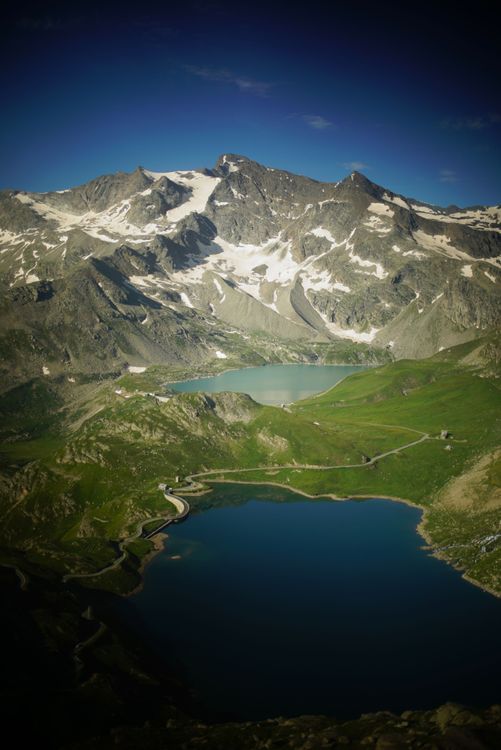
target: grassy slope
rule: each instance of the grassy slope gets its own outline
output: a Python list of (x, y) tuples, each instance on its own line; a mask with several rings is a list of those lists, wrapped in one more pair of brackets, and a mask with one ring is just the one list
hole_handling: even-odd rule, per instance
[[(381, 495), (405, 499), (427, 509), (424, 530), (433, 545), (439, 548), (443, 556), (467, 571), (468, 575), (494, 590), (501, 591), (501, 554), (496, 535), (500, 530), (500, 503), (492, 500), (501, 479), (501, 455), (491, 453), (501, 443), (501, 394), (498, 378), (485, 376), (485, 366), (466, 366), (462, 363), (472, 346), (466, 346), (426, 361), (403, 361), (352, 376), (328, 392), (296, 404), (293, 414), (319, 422), (324, 437), (331, 431), (348, 439), (370, 456), (383, 452), (396, 436), (392, 436), (389, 425), (420, 430), (436, 438), (442, 429), (450, 430), (454, 438), (450, 441), (432, 439), (398, 454), (386, 457), (374, 466), (326, 471), (288, 469), (226, 475), (227, 480), (278, 482), (313, 495), (326, 493), (341, 497), (360, 495)], [(480, 499), (469, 507), (452, 507), (442, 502), (442, 494), (454, 478), (459, 476), (488, 454), (487, 468), (481, 479), (482, 493), (477, 485), (465, 489)], [(379, 438), (374, 442), (369, 439), (375, 429)], [(407, 431), (404, 443), (413, 438)]]
[[(312, 469), (265, 469), (226, 475), (231, 480), (276, 482), (314, 494), (394, 496), (410, 500), (428, 509), (426, 529), (431, 539), (453, 561), (486, 586), (500, 590), (499, 559), (495, 542), (481, 543), (498, 528), (499, 508), (489, 504), (491, 489), (500, 478), (499, 457), (493, 457), (482, 477), (486, 499), (473, 507), (459, 508), (441, 502), (441, 494), (451, 481), (500, 444), (499, 383), (491, 370), (492, 355), (487, 368), (477, 344), (461, 346), (425, 361), (403, 361), (353, 375), (325, 394), (297, 403), (291, 411), (256, 404), (248, 397), (235, 394), (179, 394), (165, 404), (140, 394), (127, 400), (114, 394), (112, 385), (103, 385), (79, 404), (70, 421), (27, 431), (26, 440), (3, 443), (2, 521), (0, 539), (5, 555), (11, 558), (13, 548), (24, 566), (41, 563), (62, 572), (68, 568), (94, 570), (112, 560), (116, 550), (111, 541), (128, 536), (141, 520), (169, 512), (162, 494), (158, 490), (159, 481), (175, 484), (188, 474), (210, 469), (267, 467), (290, 464), (329, 465), (360, 463), (363, 455), (374, 456), (418, 438), (411, 428), (437, 436), (442, 428), (453, 432), (452, 451), (446, 451), (444, 441), (433, 439), (367, 467), (320, 471)], [(131, 579), (127, 568), (97, 580), (100, 586), (126, 587)], [(36, 388), (36, 405), (28, 399), (31, 428), (37, 411), (44, 414), (40, 392)], [(126, 385), (144, 387), (144, 376), (130, 377)]]

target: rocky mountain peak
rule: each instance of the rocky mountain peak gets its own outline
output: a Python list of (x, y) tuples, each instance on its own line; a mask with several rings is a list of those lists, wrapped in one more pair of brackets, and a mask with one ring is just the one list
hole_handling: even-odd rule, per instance
[(379, 195), (381, 188), (370, 180), (362, 173), (358, 171), (354, 171), (348, 175), (341, 181), (340, 186), (341, 186), (349, 190), (360, 190), (372, 195)]
[(238, 170), (247, 165), (258, 165), (246, 156), (231, 153), (227, 153), (219, 156), (216, 162), (215, 169), (216, 173), (225, 175)]
[[(171, 331), (172, 319), (189, 317), (189, 326), (205, 325), (215, 330), (224, 325), (290, 340), (340, 340), (388, 348), (394, 356), (423, 356), (480, 334), (501, 323), (501, 211), (498, 206), (444, 209), (393, 193), (356, 170), (340, 182), (322, 182), (258, 163), (240, 154), (225, 153), (220, 156), (214, 169), (151, 171), (140, 166), (134, 172), (104, 175), (81, 186), (49, 194), (0, 191), (0, 288), (4, 294), (8, 328), (26, 330), (43, 318), (47, 327), (53, 320), (55, 341), (68, 309), (80, 316), (120, 322), (147, 352), (163, 352), (164, 330)], [(92, 311), (78, 309), (84, 302), (79, 290), (91, 288)], [(32, 292), (54, 279), (52, 297)], [(31, 324), (27, 324), (26, 302), (35, 294)], [(119, 347), (120, 335), (109, 347)], [(87, 275), (92, 265), (92, 287)]]

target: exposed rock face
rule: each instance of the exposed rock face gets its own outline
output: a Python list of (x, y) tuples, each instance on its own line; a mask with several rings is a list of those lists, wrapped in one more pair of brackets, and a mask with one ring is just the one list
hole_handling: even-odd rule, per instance
[(2, 327), (11, 329), (1, 345), (11, 357), (30, 340), (44, 351), (75, 359), (75, 330), (86, 352), (90, 335), (103, 352), (96, 357), (123, 360), (127, 352), (141, 352), (147, 363), (176, 350), (180, 320), (189, 340), (197, 325), (217, 327), (227, 324), (246, 330), (306, 341), (345, 339), (388, 347), (395, 356), (422, 356), (469, 339), (501, 322), (501, 208), (442, 209), (391, 193), (355, 172), (339, 183), (324, 183), (267, 167), (241, 156), (225, 154), (212, 170), (154, 173), (140, 167), (130, 174), (106, 175), (78, 188), (43, 194), (8, 191), (0, 193), (0, 287), (4, 293)]

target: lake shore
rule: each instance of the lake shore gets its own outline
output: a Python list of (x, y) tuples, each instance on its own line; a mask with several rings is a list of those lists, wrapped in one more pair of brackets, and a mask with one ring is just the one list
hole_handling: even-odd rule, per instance
[(303, 490), (281, 483), (269, 481), (219, 480), (210, 480), (210, 485), (219, 484), (279, 487), (312, 500), (329, 499), (338, 502), (344, 502), (352, 500), (365, 500), (380, 499), (400, 503), (415, 508), (421, 512), (421, 518), (416, 528), (417, 533), (426, 541), (426, 548), (430, 555), (445, 562), (461, 574), (464, 580), (489, 594), (501, 599), (501, 592), (483, 584), (465, 573), (463, 569), (453, 563), (451, 559), (442, 551), (436, 548), (432, 538), (426, 530), (427, 510), (417, 503), (405, 498), (387, 495), (360, 494), (343, 497), (330, 493), (324, 493), (317, 495), (310, 494)]
[(142, 557), (140, 565), (137, 570), (140, 579), (137, 585), (129, 591), (121, 595), (125, 598), (131, 597), (143, 590), (144, 584), (144, 574), (146, 569), (149, 564), (157, 555), (163, 551), (169, 536), (167, 533), (160, 531), (151, 538), (151, 541), (153, 545), (153, 549), (151, 550)]
[[(316, 607), (323, 614), (318, 623), (331, 623), (343, 633), (352, 614), (356, 619), (352, 634), (355, 653), (361, 655), (356, 644), (359, 633), (368, 634), (361, 611), (381, 612), (382, 621), (376, 621), (370, 638), (377, 638), (385, 618), (394, 623), (400, 622), (398, 608), (402, 604), (402, 627), (405, 620), (420, 633), (428, 633), (434, 617), (433, 602), (438, 606), (437, 656), (446, 662), (449, 657), (440, 644), (448, 642), (450, 629), (465, 602), (470, 602), (468, 619), (454, 635), (454, 647), (460, 654), (464, 635), (458, 631), (468, 631), (470, 619), (480, 633), (482, 618), (475, 620), (475, 612), (500, 614), (497, 600), (479, 593), (477, 586), (470, 586), (449, 566), (435, 560), (414, 533), (424, 511), (416, 503), (400, 497), (338, 497), (334, 492), (316, 495), (275, 484), (228, 482), (214, 482), (215, 494), (192, 516), (190, 527), (173, 529), (169, 539), (160, 540), (165, 546), (165, 553), (148, 572), (145, 586), (134, 605), (156, 633), (157, 647), (162, 654), (163, 624), (170, 611), (179, 614), (178, 626), (183, 630), (184, 653), (192, 652), (188, 644), (195, 643), (198, 650), (205, 636), (198, 629), (200, 622), (205, 623), (204, 633), (209, 635), (201, 664), (186, 656), (191, 668), (201, 671), (203, 685), (211, 671), (212, 648), (226, 641), (226, 629), (242, 621), (244, 641), (262, 649), (257, 623), (286, 615), (285, 631), (296, 637), (303, 633), (302, 616), (314, 627)], [(277, 646), (284, 664), (290, 664), (287, 641), (278, 636)], [(429, 655), (427, 636), (418, 642), (426, 662)], [(401, 631), (394, 634), (399, 648), (406, 649), (405, 635)], [(320, 626), (316, 635), (330, 639), (331, 628)], [(320, 665), (330, 650), (317, 644)], [(253, 674), (253, 659), (243, 658), (243, 668)], [(415, 661), (417, 673), (425, 669), (420, 658)], [(224, 625), (218, 609), (230, 616)], [(257, 706), (255, 718), (268, 710)], [(408, 506), (409, 511), (396, 508), (395, 502)], [(267, 699), (271, 706), (274, 700), (271, 688)], [(277, 624), (271, 635), (283, 633)], [(362, 710), (376, 710), (369, 702)], [(497, 628), (489, 627), (491, 641)], [(275, 676), (279, 685), (281, 671), (279, 667)], [(412, 694), (405, 705), (414, 705)], [(244, 712), (238, 719), (251, 720)], [(305, 657), (305, 670), (312, 663)], [(304, 595), (304, 610), (298, 601)], [(255, 606), (261, 600), (264, 612)], [(468, 695), (468, 679), (463, 682)], [(290, 706), (295, 706), (292, 692)]]
[[(205, 374), (201, 374), (194, 377), (188, 377), (167, 381), (162, 385), (167, 386), (185, 382), (194, 382), (208, 378), (215, 378), (226, 374), (232, 372), (256, 369), (256, 370), (268, 367), (283, 366), (296, 366), (298, 365), (316, 367), (351, 367), (363, 369), (368, 369), (379, 366), (375, 364), (357, 364), (345, 362), (328, 363), (320, 362), (294, 362), (266, 362), (260, 365), (253, 365), (232, 367), (216, 372), (209, 372)], [(327, 392), (330, 388), (325, 391), (320, 392), (316, 395)]]

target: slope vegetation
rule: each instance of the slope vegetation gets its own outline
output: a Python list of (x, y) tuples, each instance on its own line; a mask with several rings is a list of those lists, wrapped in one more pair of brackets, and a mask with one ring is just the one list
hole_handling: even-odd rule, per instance
[[(222, 481), (267, 482), (285, 485), (311, 495), (356, 496), (386, 496), (413, 502), (426, 510), (422, 528), (433, 548), (485, 586), (499, 592), (499, 493), (500, 391), (493, 354), (500, 350), (495, 336), (419, 361), (402, 361), (354, 374), (331, 390), (286, 409), (260, 405), (244, 394), (177, 394), (167, 398), (133, 390), (134, 376), (128, 376), (127, 389), (105, 384), (87, 392), (76, 406), (62, 405), (58, 419), (37, 432), (33, 428), (34, 414), (40, 408), (41, 394), (36, 388), (26, 417), (33, 427), (22, 440), (12, 435), (3, 448), (1, 541), (7, 558), (45, 565), (62, 572), (96, 570), (114, 558), (114, 542), (131, 534), (139, 522), (170, 511), (158, 484), (163, 481), (181, 489), (187, 476), (194, 475), (194, 482)], [(218, 502), (217, 491), (210, 495), (194, 495), (190, 501), (193, 511)], [(131, 585), (116, 572), (109, 584), (119, 588)], [(148, 542), (141, 542), (143, 553), (148, 551)], [(104, 575), (98, 585), (108, 585)]]

